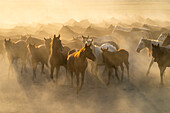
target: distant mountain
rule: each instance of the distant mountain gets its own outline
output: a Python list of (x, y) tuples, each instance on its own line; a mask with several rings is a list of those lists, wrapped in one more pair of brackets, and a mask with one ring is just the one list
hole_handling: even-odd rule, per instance
[(62, 35), (61, 36), (61, 38), (71, 39), (76, 36), (78, 36), (78, 33), (73, 32), (68, 26), (64, 26), (59, 30), (58, 34)]
[(64, 23), (64, 25), (69, 26), (73, 26), (78, 23), (77, 21), (72, 18), (73, 19), (71, 19)]
[(81, 21), (73, 25), (75, 26), (79, 26), (83, 28), (86, 28), (91, 24), (88, 19), (84, 19), (86, 20), (81, 20)]

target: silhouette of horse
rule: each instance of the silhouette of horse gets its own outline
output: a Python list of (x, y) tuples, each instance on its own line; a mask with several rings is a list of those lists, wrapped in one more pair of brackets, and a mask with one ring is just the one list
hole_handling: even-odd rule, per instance
[(159, 43), (158, 45), (156, 45), (152, 44), (152, 54), (154, 62), (157, 62), (160, 72), (161, 81), (161, 85), (163, 85), (163, 75), (166, 68), (166, 67), (170, 67), (170, 58), (169, 60), (170, 54), (170, 48), (166, 47), (160, 47)]
[(31, 58), (33, 70), (33, 80), (35, 79), (36, 75), (36, 71), (38, 63), (41, 63), (42, 65), (41, 74), (44, 73), (44, 66), (45, 64), (48, 68), (49, 67), (48, 65), (48, 61), (50, 54), (50, 48), (51, 42), (51, 38), (48, 39), (44, 38), (44, 45), (36, 46), (32, 44), (28, 44), (28, 46), (27, 46), (29, 51), (31, 55)]
[[(89, 60), (95, 61), (95, 57), (93, 53), (92, 54), (92, 49), (89, 47), (92, 45), (89, 45), (85, 44), (85, 46), (77, 52), (75, 51), (71, 54), (68, 56), (67, 61), (68, 70), (71, 74), (71, 85), (73, 88), (73, 72), (75, 72), (77, 80), (77, 95), (80, 89), (81, 90), (82, 87), (84, 83), (84, 79), (85, 71), (87, 67), (88, 63), (86, 58), (91, 59)], [(81, 72), (81, 84), (79, 88), (79, 75)]]
[(119, 80), (118, 73), (117, 75), (118, 66), (120, 66), (122, 71), (121, 81), (123, 81), (123, 77), (124, 71), (123, 63), (124, 63), (127, 69), (128, 80), (129, 78), (129, 64), (128, 60), (129, 58), (129, 54), (126, 50), (122, 49), (117, 50), (119, 51), (113, 52), (108, 51), (108, 48), (106, 49), (101, 48), (102, 51), (103, 61), (109, 69), (108, 77), (108, 81), (107, 85), (111, 84), (110, 83), (110, 78), (113, 71), (112, 68), (116, 69), (115, 70), (115, 74), (118, 80)]
[(53, 40), (52, 38), (51, 51), (50, 59), (51, 69), (51, 73), (50, 75), (52, 80), (54, 80), (53, 77), (54, 68), (56, 68), (56, 79), (58, 79), (58, 75), (60, 67), (60, 66), (64, 66), (66, 70), (66, 76), (67, 74), (67, 61), (68, 51), (71, 50), (67, 47), (63, 47), (60, 39), (60, 34), (57, 38), (55, 34)]
[(21, 59), (22, 64), (21, 73), (23, 72), (23, 68), (26, 72), (26, 63), (28, 51), (26, 42), (24, 41), (20, 41), (22, 40), (15, 42), (15, 43), (10, 40), (12, 39), (6, 40), (5, 38), (4, 43), (5, 50), (6, 50), (10, 65), (9, 68), (8, 75), (9, 77), (10, 69), (12, 69), (12, 65), (14, 61), (14, 60)]

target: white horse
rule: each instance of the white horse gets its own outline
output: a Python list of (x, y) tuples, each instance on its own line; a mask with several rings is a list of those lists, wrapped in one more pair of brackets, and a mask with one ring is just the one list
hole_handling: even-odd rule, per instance
[[(103, 58), (101, 48), (103, 49), (107, 49), (107, 47), (109, 51), (114, 52), (118, 50), (112, 45), (108, 43), (103, 44), (100, 46), (94, 45), (93, 40), (94, 39), (90, 40), (87, 40), (86, 42), (88, 45), (91, 44), (91, 46), (93, 53), (94, 54), (96, 58), (95, 62), (92, 62), (92, 66), (91, 71), (93, 74), (94, 70), (92, 69), (95, 69), (95, 74), (97, 77), (98, 67), (99, 66), (104, 66), (105, 65), (103, 61)], [(105, 69), (103, 73), (106, 71), (106, 66)]]
[[(165, 33), (161, 33), (161, 34), (158, 38), (157, 40), (148, 39), (142, 38), (139, 43), (136, 50), (139, 54), (141, 50), (146, 48), (147, 50), (148, 48), (148, 52), (149, 56), (150, 56), (152, 48), (152, 43), (154, 45), (158, 45), (158, 43), (161, 47), (163, 43), (163, 42), (167, 36), (167, 34)], [(148, 77), (149, 72), (151, 67), (154, 62), (153, 59), (152, 59), (149, 65), (149, 67), (146, 74)]]

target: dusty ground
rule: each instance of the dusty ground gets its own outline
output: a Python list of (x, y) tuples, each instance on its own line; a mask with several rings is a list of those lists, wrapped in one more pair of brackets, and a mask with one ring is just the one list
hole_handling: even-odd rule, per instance
[(145, 74), (150, 61), (150, 59), (147, 55), (147, 51), (145, 49), (142, 53), (138, 54), (134, 51), (137, 43), (125, 43), (125, 40), (121, 40), (119, 43), (121, 44), (121, 48), (126, 48), (130, 53), (130, 81), (127, 80), (127, 76), (125, 75), (123, 83), (118, 83), (117, 79), (112, 80), (111, 85), (107, 86), (103, 83), (107, 83), (107, 74), (98, 76), (105, 82), (102, 82), (90, 74), (88, 70), (87, 70), (85, 78), (85, 83), (82, 90), (80, 92), (78, 96), (76, 93), (76, 82), (74, 82), (74, 88), (70, 88), (70, 81), (65, 79), (65, 71), (62, 67), (59, 74), (59, 78), (58, 83), (54, 83), (49, 80), (49, 73), (47, 67), (45, 71), (47, 73), (40, 76), (40, 70), (37, 71), (37, 78), (35, 82), (32, 81), (32, 72), (30, 66), (28, 66), (28, 72), (21, 75), (20, 72), (20, 65), (17, 69), (14, 64), (14, 72), (10, 75), (8, 80), (8, 60), (6, 59), (1, 60), (0, 67), (0, 113), (64, 113), (126, 113), (170, 113), (170, 106), (169, 108), (170, 101), (170, 78), (168, 70), (166, 71), (164, 81), (165, 84), (163, 88), (159, 85), (160, 81), (159, 72), (156, 62), (152, 67), (150, 75), (146, 77)]

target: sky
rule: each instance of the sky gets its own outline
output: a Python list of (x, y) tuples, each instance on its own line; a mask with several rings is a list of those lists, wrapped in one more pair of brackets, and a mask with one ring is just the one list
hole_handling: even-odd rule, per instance
[(168, 20), (170, 17), (170, 0), (0, 0), (0, 25), (22, 24), (41, 23), (61, 22), (65, 22), (71, 18), (73, 18), (78, 21), (82, 19), (90, 19), (98, 21), (103, 19), (107, 19), (113, 17), (121, 18), (125, 17), (129, 18), (133, 16), (134, 15), (147, 17), (159, 19), (164, 20)]

